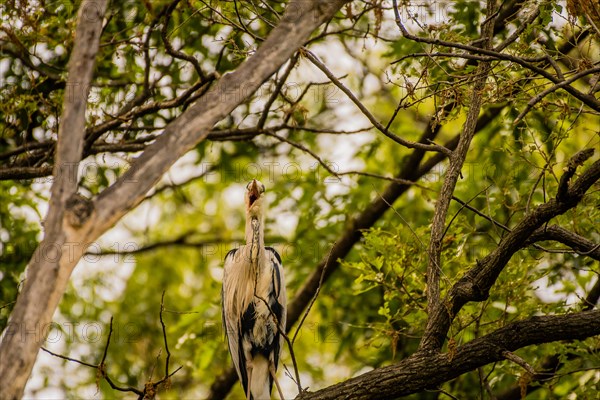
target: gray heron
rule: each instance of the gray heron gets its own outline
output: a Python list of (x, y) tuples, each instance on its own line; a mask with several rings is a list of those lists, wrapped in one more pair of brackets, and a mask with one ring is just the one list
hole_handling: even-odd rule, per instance
[(275, 376), (282, 348), (283, 340), (280, 329), (286, 329), (286, 293), (281, 258), (274, 248), (264, 246), (264, 222), (267, 203), (264, 198), (265, 186), (254, 178), (246, 187), (245, 200), (246, 215), (245, 234), (246, 244), (228, 252), (225, 258), (222, 292), (222, 317), (230, 354), (248, 400), (258, 400), (269, 399), (274, 381), (281, 399), (283, 399), (281, 388)]

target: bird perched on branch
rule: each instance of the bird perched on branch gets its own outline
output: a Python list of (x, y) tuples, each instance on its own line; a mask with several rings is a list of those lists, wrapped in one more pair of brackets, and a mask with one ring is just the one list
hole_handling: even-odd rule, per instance
[(246, 217), (245, 234), (246, 244), (229, 252), (225, 257), (222, 293), (222, 316), (230, 353), (236, 370), (242, 384), (248, 400), (257, 400), (270, 399), (273, 382), (275, 382), (280, 398), (284, 399), (275, 375), (283, 343), (282, 332), (286, 324), (286, 293), (281, 258), (273, 248), (264, 246), (264, 220), (266, 209), (265, 186), (257, 180), (252, 180), (246, 187), (245, 199)]

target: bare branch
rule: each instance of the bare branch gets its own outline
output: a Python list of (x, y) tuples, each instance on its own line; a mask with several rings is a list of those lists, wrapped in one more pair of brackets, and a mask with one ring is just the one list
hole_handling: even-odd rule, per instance
[[(265, 104), (260, 118), (257, 124), (258, 129), (262, 129), (266, 122), (270, 108), (280, 93), (285, 83), (291, 72), (296, 65), (299, 57), (299, 53), (297, 53), (290, 59), (289, 63), (282, 76), (279, 80), (273, 92)], [(237, 6), (236, 9), (237, 12)]]
[(326, 270), (330, 260), (332, 250), (336, 243), (334, 242), (332, 247), (329, 252), (325, 263), (325, 267), (322, 269), (320, 278), (319, 283), (315, 292), (302, 317), (299, 322), (291, 342), (293, 345), (299, 333), (301, 328), (317, 298), (320, 292), (323, 282)]
[(106, 344), (104, 349), (103, 356), (100, 363), (101, 366), (104, 366), (106, 358), (108, 353), (108, 349), (110, 344), (110, 340), (112, 335), (113, 329), (113, 318), (112, 315), (110, 320), (109, 327), (109, 332), (107, 338)]
[[(546, 89), (538, 94), (530, 100), (524, 110), (517, 116), (513, 122), (513, 124), (519, 123), (532, 108), (545, 97), (551, 93), (572, 83), (580, 79), (585, 76), (599, 72), (600, 72), (600, 67), (596, 67), (579, 72), (568, 79), (560, 82)], [(553, 60), (550, 56), (548, 59)]]
[(532, 376), (536, 376), (537, 374), (534, 368), (523, 359), (517, 355), (507, 350), (506, 350), (501, 353), (504, 358), (513, 362), (520, 366), (524, 369)]
[(587, 256), (596, 260), (600, 261), (600, 244), (597, 244), (577, 234), (557, 225), (552, 225), (550, 226), (544, 226), (535, 231), (528, 240), (528, 243), (531, 243), (548, 240), (555, 241), (567, 245), (580, 255)]
[(207, 79), (201, 67), (199, 62), (196, 58), (181, 51), (175, 50), (172, 45), (168, 39), (168, 26), (173, 12), (179, 3), (180, 0), (175, 0), (166, 8), (165, 15), (165, 20), (162, 27), (161, 32), (161, 37), (165, 46), (165, 48), (168, 54), (175, 58), (183, 60), (190, 62), (193, 66), (201, 81), (205, 81)]
[(243, 242), (243, 239), (225, 239), (217, 238), (209, 240), (197, 241), (193, 241), (189, 239), (190, 233), (185, 233), (173, 239), (158, 241), (140, 247), (134, 246), (124, 246), (124, 248), (115, 250), (111, 249), (101, 249), (98, 251), (89, 251), (85, 253), (86, 256), (95, 257), (102, 257), (116, 255), (125, 256), (142, 254), (165, 248), (174, 247), (192, 248), (199, 249), (226, 243), (239, 243)]
[(169, 365), (171, 354), (168, 345), (167, 335), (166, 330), (166, 326), (163, 319), (163, 311), (166, 311), (164, 305), (164, 301), (165, 291), (163, 291), (161, 298), (161, 302), (159, 315), (159, 319), (161, 324), (165, 349), (167, 354), (165, 362), (165, 373), (163, 378), (158, 381), (152, 383), (153, 389), (155, 390), (162, 384), (166, 383), (166, 387), (170, 386), (169, 378), (179, 371), (184, 366), (180, 366), (171, 373), (169, 373)]
[(531, 13), (530, 13), (523, 19), (517, 24), (517, 28), (500, 44), (493, 49), (497, 52), (500, 52), (514, 42), (535, 20), (539, 16), (540, 12), (540, 5), (537, 5)]
[(123, 392), (131, 392), (136, 394), (140, 396), (144, 396), (144, 392), (131, 386), (125, 387), (118, 386), (109, 376), (107, 372), (105, 363), (110, 342), (113, 330), (113, 319), (111, 316), (109, 328), (109, 332), (101, 361), (98, 365), (87, 363), (77, 359), (58, 354), (41, 347), (42, 350), (56, 357), (98, 370), (101, 376), (105, 379), (112, 389)]
[(267, 132), (265, 133), (269, 136), (271, 136), (281, 141), (287, 143), (296, 148), (297, 148), (313, 157), (326, 171), (337, 178), (340, 176), (324, 161), (313, 151), (307, 147), (301, 144), (279, 135), (275, 133)]
[(435, 144), (426, 144), (417, 142), (413, 142), (402, 138), (389, 131), (384, 125), (382, 125), (346, 86), (342, 84), (317, 57), (307, 49), (304, 48), (302, 51), (305, 56), (331, 80), (341, 91), (345, 93), (348, 97), (360, 110), (379, 131), (389, 138), (402, 145), (409, 148), (440, 152), (446, 155), (450, 155), (450, 150), (442, 146)]
[(99, 366), (91, 364), (90, 364), (86, 362), (76, 359), (62, 355), (55, 353), (49, 350), (44, 347), (40, 347), (41, 349), (42, 350), (56, 357), (61, 358), (65, 360), (77, 363), (82, 365), (85, 366), (96, 369)]

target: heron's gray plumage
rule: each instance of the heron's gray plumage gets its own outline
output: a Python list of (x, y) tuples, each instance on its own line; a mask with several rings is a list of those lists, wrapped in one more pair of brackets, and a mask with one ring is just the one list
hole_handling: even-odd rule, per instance
[(236, 370), (249, 399), (260, 400), (270, 397), (273, 381), (273, 372), (277, 367), (282, 347), (282, 338), (279, 332), (280, 328), (285, 329), (286, 319), (286, 296), (282, 265), (280, 256), (273, 248), (264, 246), (264, 206), (262, 196), (265, 187), (255, 180), (248, 185), (246, 196), (246, 245), (230, 251), (225, 257), (222, 296), (222, 316), (230, 353)]

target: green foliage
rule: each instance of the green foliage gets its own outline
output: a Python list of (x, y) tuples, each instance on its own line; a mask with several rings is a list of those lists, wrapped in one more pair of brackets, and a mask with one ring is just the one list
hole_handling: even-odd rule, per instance
[[(353, 325), (358, 326), (364, 325), (371, 332), (367, 337), (367, 348), (375, 359), (372, 365), (376, 366), (397, 359), (401, 359), (415, 350), (418, 343), (415, 339), (421, 334), (426, 321), (423, 311), (426, 305), (423, 288), (425, 281), (422, 267), (425, 260), (421, 257), (409, 257), (408, 255), (424, 254), (420, 241), (415, 241), (410, 230), (405, 227), (403, 229), (393, 228), (393, 233), (377, 228), (365, 234), (364, 250), (360, 255), (360, 261), (343, 263), (344, 268), (350, 268), (356, 277), (352, 285), (353, 297), (366, 306), (362, 311), (359, 318), (354, 317)], [(354, 345), (349, 343), (349, 348)]]
[(30, 189), (30, 185), (14, 185), (9, 182), (0, 181), (0, 263), (1, 267), (0, 272), (0, 330), (6, 328), (7, 321), (15, 301), (25, 268), (37, 245), (39, 237), (39, 226), (33, 222), (40, 217), (38, 211), (38, 203), (46, 199), (34, 194)]

